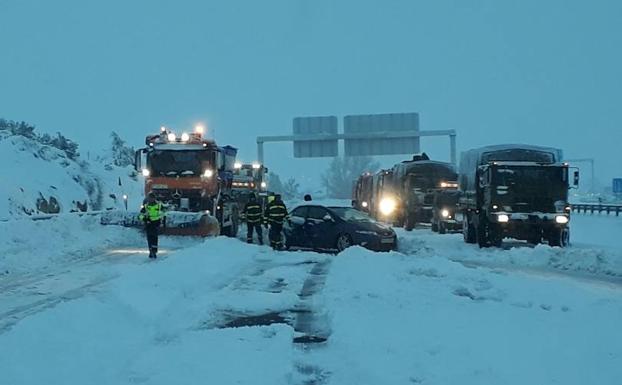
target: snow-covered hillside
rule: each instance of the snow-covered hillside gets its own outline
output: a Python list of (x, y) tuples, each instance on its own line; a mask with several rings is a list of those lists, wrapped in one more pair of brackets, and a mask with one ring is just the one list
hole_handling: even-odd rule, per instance
[(102, 210), (114, 208), (121, 208), (124, 204), (122, 196), (126, 193), (130, 198), (130, 204), (139, 205), (142, 194), (142, 184), (132, 168), (115, 166), (111, 160), (112, 154), (106, 154), (89, 161), (76, 156), (70, 156), (64, 151), (44, 143), (36, 137), (17, 135), (8, 130), (0, 130), (0, 161), (2, 165), (0, 189), (0, 219), (4, 220), (31, 215), (49, 213), (64, 213), (88, 210)]

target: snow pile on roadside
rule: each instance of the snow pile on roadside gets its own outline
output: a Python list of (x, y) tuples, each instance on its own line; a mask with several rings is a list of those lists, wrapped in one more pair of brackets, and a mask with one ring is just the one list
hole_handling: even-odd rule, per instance
[(33, 221), (29, 219), (20, 219), (7, 222), (0, 222), (0, 275), (13, 275), (52, 267), (57, 265), (88, 258), (109, 248), (123, 246), (142, 246), (145, 242), (143, 236), (139, 230), (113, 226), (101, 226), (99, 216), (79, 216), (75, 214), (62, 214), (48, 220)]
[(232, 316), (284, 311), (292, 307), (311, 267), (308, 262), (327, 258), (311, 253), (276, 253), (265, 247), (250, 246), (233, 239), (220, 237), (207, 240), (198, 246), (182, 250), (158, 260), (137, 264), (118, 265), (120, 277), (105, 284), (95, 295), (85, 296), (24, 319), (8, 332), (0, 335), (0, 371), (4, 383), (16, 384), (62, 383), (117, 384), (133, 383), (164, 384), (191, 384), (204, 383), (227, 384), (286, 384), (292, 371), (293, 329), (285, 324), (234, 328), (224, 327)]
[(86, 207), (91, 210), (122, 208), (124, 203), (122, 197), (125, 193), (130, 196), (132, 206), (139, 206), (142, 200), (142, 183), (130, 167), (117, 167), (105, 162), (96, 161), (92, 163), (80, 158), (71, 159), (65, 152), (51, 146), (43, 144), (33, 139), (0, 131), (0, 162), (3, 166), (3, 182), (0, 186), (0, 221), (34, 214), (49, 213), (67, 213), (71, 211), (82, 211)]
[(551, 384), (617, 383), (622, 373), (619, 360), (622, 355), (622, 339), (617, 322), (622, 315), (619, 293), (614, 290), (585, 290), (572, 282), (504, 274), (486, 269), (470, 269), (441, 257), (418, 258), (397, 253), (376, 254), (355, 246), (339, 255), (334, 261), (321, 298), (331, 315), (331, 335), (325, 347), (308, 353), (307, 359), (326, 373), (330, 373), (330, 384)]
[(544, 268), (618, 277), (622, 277), (622, 240), (619, 236), (622, 232), (622, 218), (575, 215), (572, 220), (572, 246), (567, 248), (552, 248), (547, 245), (539, 245), (535, 247), (531, 247), (526, 244), (508, 241), (509, 249), (499, 249), (495, 248), (481, 249), (476, 245), (465, 244), (461, 234), (438, 235), (427, 230), (416, 230), (412, 232), (396, 229), (400, 242), (399, 247), (402, 252), (419, 256), (440, 256), (455, 261), (467, 261), (484, 263), (490, 266), (508, 266)]

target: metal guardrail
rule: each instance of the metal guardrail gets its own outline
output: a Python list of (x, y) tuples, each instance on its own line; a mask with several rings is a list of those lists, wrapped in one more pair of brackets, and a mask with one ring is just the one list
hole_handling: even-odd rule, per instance
[(608, 215), (613, 214), (619, 217), (622, 212), (622, 205), (614, 204), (603, 204), (595, 203), (593, 204), (571, 204), (571, 208), (572, 212), (579, 213), (601, 214), (604, 213)]

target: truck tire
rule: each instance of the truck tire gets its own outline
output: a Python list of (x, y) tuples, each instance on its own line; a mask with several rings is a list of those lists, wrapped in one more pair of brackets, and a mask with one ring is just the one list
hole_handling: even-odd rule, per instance
[(570, 237), (570, 233), (568, 228), (555, 228), (550, 232), (548, 240), (550, 247), (566, 247), (569, 245)]
[(475, 244), (476, 242), (476, 237), (475, 230), (473, 226), (469, 220), (469, 216), (467, 212), (463, 216), (463, 236), (465, 243), (471, 244)]
[(486, 217), (481, 217), (479, 223), (477, 230), (477, 241), (480, 248), (495, 247), (501, 247), (503, 238), (501, 230), (497, 223), (490, 223)]
[(431, 224), (431, 231), (434, 232), (439, 232), (440, 227), (438, 223), (433, 220)]
[(404, 229), (407, 231), (412, 231), (415, 226), (414, 218), (413, 218), (412, 214), (407, 214), (404, 223)]
[(479, 223), (476, 229), (476, 235), (477, 243), (480, 248), (486, 248), (490, 246), (487, 231), (485, 220), (480, 219)]
[(447, 229), (445, 224), (444, 222), (440, 222), (438, 226), (438, 230), (439, 234), (445, 234), (447, 233)]

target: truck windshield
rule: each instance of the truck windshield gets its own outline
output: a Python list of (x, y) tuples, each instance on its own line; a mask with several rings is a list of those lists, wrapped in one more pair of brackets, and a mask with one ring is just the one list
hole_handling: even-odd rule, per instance
[(566, 202), (568, 195), (567, 168), (559, 167), (508, 167), (501, 166), (492, 172), (492, 197), (495, 203), (503, 206), (505, 210), (510, 210), (516, 212), (555, 212), (559, 202)]
[(205, 170), (212, 167), (213, 162), (210, 156), (210, 151), (191, 151), (185, 150), (181, 151), (165, 150), (156, 150), (149, 153), (147, 157), (147, 164), (149, 168), (154, 176), (170, 176), (168, 177), (185, 176), (189, 177), (201, 175)]
[(438, 194), (435, 202), (438, 207), (445, 206), (454, 206), (458, 204), (460, 196), (460, 192), (456, 191), (443, 191)]
[(255, 169), (249, 168), (242, 168), (234, 170), (234, 175), (235, 179), (254, 179), (258, 177), (259, 171)]
[(493, 183), (498, 186), (516, 187), (520, 186), (529, 188), (530, 187), (540, 186), (544, 184), (562, 184), (567, 182), (567, 173), (565, 168), (557, 167), (499, 167), (493, 174)]
[(408, 174), (408, 182), (412, 189), (420, 189), (425, 190), (438, 188), (441, 182), (455, 180), (457, 179), (455, 172), (443, 168), (433, 169), (435, 168), (430, 168), (421, 172), (416, 172)]

